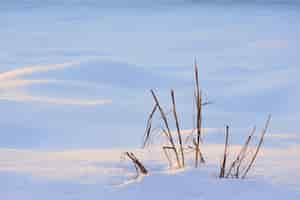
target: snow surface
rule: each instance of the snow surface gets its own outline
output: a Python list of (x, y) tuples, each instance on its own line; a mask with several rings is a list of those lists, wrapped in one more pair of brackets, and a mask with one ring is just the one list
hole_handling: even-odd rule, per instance
[[(47, 194), (51, 194), (48, 198), (71, 199), (184, 199), (190, 200), (195, 199), (278, 199), (300, 199), (300, 177), (299, 173), (300, 168), (299, 147), (291, 146), (284, 148), (264, 148), (258, 158), (253, 170), (249, 174), (248, 178), (244, 180), (236, 179), (218, 179), (219, 165), (224, 145), (214, 144), (202, 146), (207, 162), (198, 169), (193, 168), (192, 153), (187, 154), (188, 160), (188, 165), (184, 170), (168, 169), (167, 163), (162, 153), (158, 148), (143, 149), (84, 150), (52, 151), (36, 151), (5, 149), (0, 149), (0, 172), (2, 179), (7, 177), (7, 182), (0, 194), (8, 199), (27, 199), (48, 199)], [(150, 171), (149, 175), (135, 179), (135, 172), (130, 162), (125, 160), (121, 153), (128, 150), (134, 152)], [(231, 146), (229, 158), (233, 158), (240, 146)], [(26, 184), (20, 185), (21, 176)]]

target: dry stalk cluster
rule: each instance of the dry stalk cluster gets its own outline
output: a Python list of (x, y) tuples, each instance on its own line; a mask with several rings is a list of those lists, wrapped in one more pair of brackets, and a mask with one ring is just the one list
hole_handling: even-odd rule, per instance
[[(254, 134), (256, 130), (255, 126), (251, 131), (244, 144), (241, 148), (239, 152), (236, 157), (229, 166), (229, 167), (226, 174), (226, 168), (228, 153), (228, 146), (229, 130), (229, 126), (226, 126), (225, 137), (225, 144), (224, 153), (220, 169), (220, 172), (219, 177), (222, 178), (240, 178), (244, 179), (247, 175), (249, 171), (253, 166), (261, 147), (271, 119), (271, 115), (269, 115), (264, 127), (261, 133), (259, 141), (255, 149), (255, 151), (253, 155), (251, 155), (250, 151), (247, 149), (249, 149), (249, 145)], [(245, 161), (250, 160), (247, 162)]]
[[(163, 127), (161, 128), (161, 132), (167, 140), (167, 144), (162, 146), (162, 149), (169, 163), (170, 168), (174, 166), (174, 162), (176, 163), (175, 168), (182, 168), (186, 166), (185, 157), (185, 151), (188, 147), (184, 147), (182, 134), (180, 127), (179, 119), (176, 108), (175, 94), (174, 89), (170, 91), (172, 108), (171, 113), (173, 114), (173, 118), (175, 122), (177, 135), (171, 131), (167, 114), (161, 105), (157, 96), (153, 90), (151, 90), (151, 94), (153, 98), (154, 102), (154, 106), (148, 118), (147, 123), (143, 144), (144, 148), (149, 142), (150, 138), (153, 133), (152, 124), (154, 115), (157, 110), (160, 114), (160, 116), (163, 123)], [(187, 146), (195, 151), (195, 167), (199, 167), (199, 163), (205, 163), (205, 159), (201, 150), (201, 145), (202, 113), (202, 107), (210, 103), (208, 102), (203, 103), (202, 92), (200, 88), (199, 83), (198, 66), (195, 60), (194, 66), (195, 70), (195, 89), (194, 93), (195, 99), (195, 108), (196, 116), (195, 114), (196, 128), (192, 131), (196, 130), (196, 135), (192, 141), (192, 145)]]
[[(180, 168), (184, 168), (186, 164), (185, 155), (187, 149), (194, 151), (194, 165), (197, 169), (201, 163), (205, 163), (204, 155), (201, 148), (202, 140), (202, 107), (211, 103), (207, 101), (203, 101), (202, 92), (199, 82), (198, 66), (195, 59), (194, 66), (195, 85), (194, 94), (195, 115), (193, 117), (196, 123), (191, 135), (193, 137), (190, 143), (185, 145), (184, 147), (182, 133), (180, 127), (179, 119), (176, 108), (175, 94), (174, 90), (170, 90), (172, 109), (170, 113), (165, 111), (161, 105), (159, 100), (153, 89), (150, 91), (154, 101), (154, 106), (148, 117), (146, 129), (143, 141), (143, 148), (150, 143), (150, 139), (154, 133), (154, 129), (152, 125), (155, 113), (159, 112), (163, 127), (160, 128), (160, 133), (167, 139), (167, 144), (161, 146), (170, 167)], [(226, 126), (225, 137), (225, 147), (222, 161), (220, 165), (220, 169), (219, 178), (245, 178), (249, 171), (252, 167), (262, 145), (271, 117), (270, 115), (261, 134), (259, 142), (253, 155), (250, 155), (248, 148), (251, 140), (255, 132), (255, 126), (253, 129), (240, 150), (236, 157), (230, 165), (228, 169), (226, 167), (228, 161), (229, 130), (229, 126)], [(137, 171), (137, 175), (142, 174), (147, 174), (148, 172), (144, 165), (142, 164), (132, 152), (126, 152), (125, 154), (133, 163)], [(168, 114), (173, 113), (173, 119), (175, 122), (177, 135), (170, 129)], [(247, 164), (246, 160), (251, 160)], [(192, 133), (196, 132), (196, 134)]]

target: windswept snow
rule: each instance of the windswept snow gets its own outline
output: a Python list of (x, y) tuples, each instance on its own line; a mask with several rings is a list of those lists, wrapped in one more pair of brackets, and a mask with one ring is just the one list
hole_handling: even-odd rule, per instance
[[(193, 169), (192, 153), (188, 154), (189, 162), (188, 167), (184, 170), (168, 170), (166, 161), (161, 151), (157, 148), (145, 149), (118, 149), (106, 150), (92, 149), (57, 151), (36, 151), (5, 149), (0, 149), (0, 174), (18, 174), (25, 177), (30, 184), (47, 188), (44, 192), (48, 192), (52, 189), (59, 193), (55, 188), (59, 182), (72, 182), (72, 187), (67, 190), (74, 190), (80, 185), (76, 199), (93, 199), (88, 196), (94, 194), (100, 198), (111, 199), (199, 199), (219, 199), (221, 198), (232, 199), (281, 199), (286, 198), (295, 200), (300, 198), (300, 173), (300, 155), (299, 157), (300, 148), (296, 146), (291, 146), (279, 149), (267, 148), (263, 148), (258, 158), (252, 171), (250, 171), (248, 179), (244, 180), (232, 179), (218, 179), (219, 165), (224, 145), (214, 144), (202, 146), (207, 162), (198, 169)], [(135, 172), (129, 161), (125, 161), (122, 155), (123, 151), (133, 151), (149, 170), (151, 174), (134, 180)], [(230, 146), (230, 158), (234, 157), (234, 154), (241, 146)], [(7, 197), (15, 196), (7, 190)], [(41, 191), (36, 191), (35, 197), (39, 197)], [(23, 185), (23, 192), (30, 191)], [(8, 182), (8, 188), (13, 186), (12, 182)], [(60, 199), (64, 198), (64, 194), (59, 194)]]

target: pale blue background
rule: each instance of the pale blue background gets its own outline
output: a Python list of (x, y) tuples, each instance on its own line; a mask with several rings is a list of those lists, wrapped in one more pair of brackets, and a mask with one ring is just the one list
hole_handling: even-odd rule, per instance
[[(88, 148), (96, 147), (107, 148), (139, 145), (144, 131), (147, 114), (151, 109), (152, 101), (149, 91), (150, 87), (158, 90), (161, 99), (166, 106), (169, 101), (169, 88), (176, 88), (182, 128), (191, 128), (193, 84), (193, 58), (197, 57), (200, 68), (201, 83), (205, 91), (205, 95), (215, 103), (205, 109), (204, 126), (219, 128), (228, 123), (237, 130), (250, 127), (255, 124), (261, 127), (268, 114), (272, 112), (273, 118), (271, 131), (275, 133), (299, 133), (300, 71), (300, 13), (298, 1), (255, 1), (226, 1), (210, 3), (206, 1), (161, 0), (149, 1), (85, 1), (33, 1), (2, 1), (0, 8), (0, 72), (27, 66), (53, 64), (71, 61), (84, 60), (78, 68), (34, 74), (25, 78), (68, 80), (86, 82), (94, 86), (82, 86), (50, 84), (25, 88), (33, 95), (52, 97), (69, 97), (95, 99), (99, 98), (112, 99), (113, 104), (89, 107), (50, 105), (42, 103), (25, 103), (5, 101), (0, 101), (0, 137), (0, 147), (42, 149)], [(218, 142), (217, 136), (211, 140)]]

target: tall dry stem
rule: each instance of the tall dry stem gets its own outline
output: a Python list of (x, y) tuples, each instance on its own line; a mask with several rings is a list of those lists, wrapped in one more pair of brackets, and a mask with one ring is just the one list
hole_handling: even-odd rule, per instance
[(230, 175), (232, 171), (236, 166), (237, 168), (236, 175), (237, 179), (239, 175), (239, 170), (242, 163), (246, 155), (247, 150), (250, 142), (256, 130), (256, 127), (254, 126), (241, 149), (236, 158), (232, 163), (230, 167), (226, 176), (227, 179)]
[(271, 115), (269, 115), (264, 128), (262, 131), (259, 143), (258, 143), (255, 153), (252, 158), (242, 177), (243, 180), (247, 175), (247, 174), (251, 168), (253, 166), (254, 162), (255, 161), (260, 149), (264, 139), (264, 137), (266, 133), (271, 119)]
[(152, 110), (148, 118), (147, 123), (146, 129), (144, 137), (143, 146), (142, 145), (143, 149), (147, 144), (148, 141), (150, 137), (152, 126), (152, 121), (154, 114), (157, 109), (157, 105), (156, 103)]
[(225, 135), (226, 133), (225, 140), (225, 145), (223, 158), (221, 167), (220, 172), (219, 178), (224, 178), (225, 174), (226, 166), (227, 154), (228, 148), (228, 144), (229, 130), (229, 126), (226, 126), (226, 131)]
[(198, 68), (196, 60), (195, 61), (194, 65), (195, 69), (195, 78), (196, 90), (195, 94), (196, 100), (196, 115), (197, 135), (196, 145), (195, 158), (195, 166), (197, 169), (199, 161), (199, 156), (201, 161), (201, 162), (205, 162), (205, 161), (202, 154), (200, 150), (201, 131), (202, 125), (202, 95), (200, 90), (199, 81)]
[(182, 167), (186, 166), (185, 165), (184, 151), (183, 148), (182, 139), (180, 130), (178, 117), (177, 115), (176, 108), (175, 97), (174, 90), (171, 90), (171, 94), (173, 107), (173, 112), (176, 124), (177, 131), (180, 148), (182, 161)]
[(160, 105), (159, 101), (155, 94), (153, 90), (151, 90), (151, 93), (155, 102), (158, 107), (159, 110), (161, 114), (161, 116), (164, 122), (165, 126), (166, 127), (169, 141), (171, 144), (174, 150), (175, 155), (176, 157), (177, 165), (180, 169), (181, 165), (177, 149), (172, 136), (171, 130), (170, 130), (167, 118), (161, 106)]

